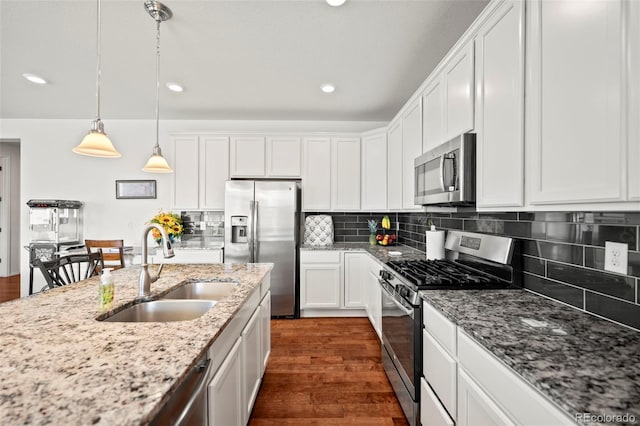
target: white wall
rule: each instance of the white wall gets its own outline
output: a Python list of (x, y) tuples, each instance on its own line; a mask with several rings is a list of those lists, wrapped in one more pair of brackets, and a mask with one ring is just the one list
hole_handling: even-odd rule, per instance
[[(27, 245), (30, 240), (28, 228), (28, 208), (25, 203), (31, 199), (68, 199), (84, 201), (84, 237), (94, 239), (125, 239), (125, 244), (139, 246), (143, 225), (160, 209), (168, 210), (170, 206), (170, 175), (151, 174), (140, 171), (155, 144), (155, 120), (104, 120), (105, 129), (115, 146), (123, 154), (121, 159), (105, 159), (82, 156), (72, 153), (71, 149), (81, 141), (90, 126), (90, 120), (55, 120), (1, 119), (0, 124), (0, 138), (13, 138), (21, 140), (21, 245)], [(379, 122), (227, 121), (192, 121), (169, 120), (160, 122), (161, 146), (165, 148), (163, 153), (171, 165), (172, 160), (168, 142), (170, 132), (238, 131), (358, 132), (375, 128), (387, 124)], [(157, 200), (115, 200), (115, 180), (122, 179), (157, 179)], [(28, 253), (24, 249), (21, 254), (21, 296), (28, 295)], [(33, 289), (40, 289), (39, 283)]]

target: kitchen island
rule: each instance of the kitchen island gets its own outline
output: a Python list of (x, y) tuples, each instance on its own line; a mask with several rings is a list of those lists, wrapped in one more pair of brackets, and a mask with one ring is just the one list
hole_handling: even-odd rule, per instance
[[(151, 284), (152, 298), (160, 297), (185, 281), (227, 279), (239, 281), (236, 289), (202, 316), (190, 321), (134, 323), (103, 322), (95, 319), (106, 314), (98, 309), (98, 277), (0, 305), (0, 424), (146, 424), (153, 418), (197, 361), (204, 355), (244, 303), (260, 286), (272, 268), (272, 264), (214, 264), (210, 265), (166, 265), (159, 280)], [(118, 311), (132, 304), (138, 293), (138, 267), (131, 267), (112, 272), (115, 283), (115, 302), (113, 311)]]

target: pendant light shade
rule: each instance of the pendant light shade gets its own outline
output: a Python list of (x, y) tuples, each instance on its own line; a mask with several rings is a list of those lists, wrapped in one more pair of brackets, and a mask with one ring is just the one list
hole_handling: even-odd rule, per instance
[(156, 22), (157, 29), (156, 38), (156, 127), (156, 143), (153, 149), (153, 153), (142, 170), (146, 172), (157, 173), (172, 173), (173, 170), (162, 155), (161, 149), (159, 145), (159, 89), (160, 85), (159, 72), (160, 46), (160, 23), (171, 18), (172, 14), (171, 10), (163, 4), (157, 1), (146, 1), (144, 5), (147, 11)]
[(104, 126), (100, 118), (100, 88), (101, 66), (101, 1), (97, 0), (97, 68), (96, 89), (97, 109), (96, 118), (92, 123), (90, 130), (79, 145), (71, 150), (75, 153), (90, 156), (106, 158), (116, 158), (121, 157), (121, 153), (117, 151), (104, 131)]

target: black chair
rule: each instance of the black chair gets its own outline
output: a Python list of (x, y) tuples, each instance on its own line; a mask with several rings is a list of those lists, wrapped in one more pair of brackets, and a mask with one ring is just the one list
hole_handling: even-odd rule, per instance
[(51, 289), (66, 285), (98, 275), (98, 273), (104, 266), (101, 250), (90, 254), (85, 254), (71, 255), (48, 261), (35, 260), (35, 263), (42, 273), (48, 285), (42, 289)]

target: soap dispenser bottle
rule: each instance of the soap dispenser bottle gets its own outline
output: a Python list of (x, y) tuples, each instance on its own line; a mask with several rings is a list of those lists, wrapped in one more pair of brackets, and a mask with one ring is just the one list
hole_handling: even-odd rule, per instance
[(99, 305), (100, 309), (105, 310), (111, 309), (113, 307), (114, 297), (114, 284), (113, 277), (111, 274), (112, 268), (104, 268), (101, 276), (99, 290)]

